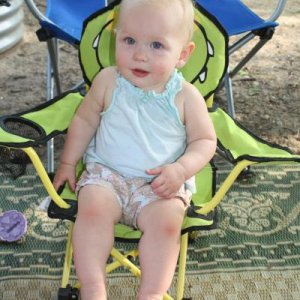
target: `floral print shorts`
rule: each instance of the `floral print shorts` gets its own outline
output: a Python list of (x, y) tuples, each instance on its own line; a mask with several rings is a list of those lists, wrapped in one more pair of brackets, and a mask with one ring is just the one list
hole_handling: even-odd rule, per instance
[[(125, 177), (113, 170), (107, 167), (97, 163), (88, 163), (77, 184), (76, 189), (76, 194), (78, 194), (81, 188), (87, 185), (96, 185), (107, 188), (115, 194), (117, 200), (122, 208), (123, 214), (120, 223), (137, 228), (137, 218), (142, 208), (152, 202), (161, 199), (153, 191), (151, 187), (151, 183), (144, 178), (135, 177), (131, 178)], [(181, 199), (187, 207), (190, 201), (190, 193), (186, 191), (184, 185), (183, 185), (177, 193), (177, 197)]]

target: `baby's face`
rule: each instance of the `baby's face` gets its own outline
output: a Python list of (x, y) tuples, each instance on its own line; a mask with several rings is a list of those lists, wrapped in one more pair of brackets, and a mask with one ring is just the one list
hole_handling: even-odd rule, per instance
[(186, 43), (186, 31), (182, 28), (183, 12), (180, 4), (174, 2), (174, 6), (170, 7), (150, 4), (125, 7), (121, 13), (118, 26), (116, 33), (116, 61), (119, 72), (134, 85), (145, 90), (153, 90), (157, 92), (162, 92), (175, 67), (181, 67), (180, 62), (182, 51)]

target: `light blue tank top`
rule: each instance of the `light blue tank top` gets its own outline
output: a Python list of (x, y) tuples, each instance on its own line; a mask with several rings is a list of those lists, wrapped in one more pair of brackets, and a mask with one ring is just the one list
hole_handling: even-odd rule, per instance
[(102, 164), (115, 170), (124, 176), (129, 177), (143, 177), (150, 180), (154, 177), (146, 174), (145, 170), (150, 169), (173, 162), (183, 154), (186, 148), (186, 131), (174, 102), (177, 94), (182, 88), (182, 84), (183, 78), (180, 72), (174, 71), (163, 92), (158, 94), (154, 91), (145, 91), (136, 87), (120, 75), (117, 76), (116, 85), (111, 103), (107, 110), (101, 114), (101, 120), (100, 125), (85, 154), (84, 159), (86, 163), (93, 162), (97, 162)]

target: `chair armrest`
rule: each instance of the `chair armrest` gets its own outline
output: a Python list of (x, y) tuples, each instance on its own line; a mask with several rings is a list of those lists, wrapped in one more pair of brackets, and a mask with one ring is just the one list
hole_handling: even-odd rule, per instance
[(4, 146), (17, 148), (32, 147), (39, 145), (44, 144), (53, 137), (66, 131), (72, 119), (74, 114), (82, 100), (84, 96), (79, 92), (75, 90), (64, 94), (60, 96), (35, 107), (27, 111), (7, 116), (0, 117), (0, 145)]

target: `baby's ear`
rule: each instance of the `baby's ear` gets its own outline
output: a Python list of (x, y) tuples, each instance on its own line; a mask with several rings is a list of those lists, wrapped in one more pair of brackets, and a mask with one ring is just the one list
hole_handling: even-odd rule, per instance
[(191, 42), (188, 43), (182, 51), (180, 55), (179, 59), (176, 65), (177, 68), (181, 68), (185, 65), (193, 51), (195, 47), (195, 43), (191, 41)]

